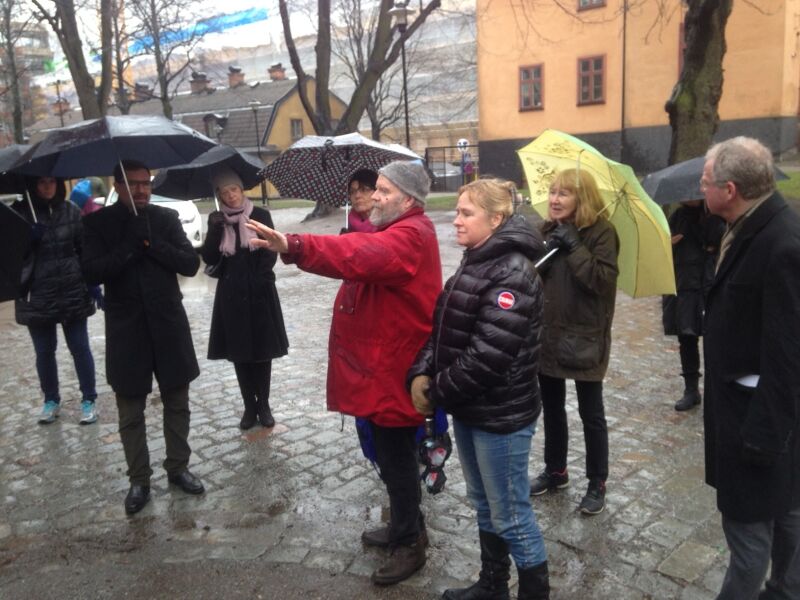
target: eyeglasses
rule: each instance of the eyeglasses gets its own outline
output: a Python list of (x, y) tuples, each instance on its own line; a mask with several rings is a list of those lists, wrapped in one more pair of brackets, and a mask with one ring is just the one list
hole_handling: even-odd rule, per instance
[(144, 181), (137, 181), (128, 179), (128, 184), (131, 189), (136, 188), (145, 188), (145, 189), (149, 188), (153, 185), (150, 180)]
[(709, 181), (702, 177), (699, 182), (700, 191), (704, 192), (710, 187), (722, 188), (726, 186), (728, 182), (726, 181), (719, 182)]
[(374, 191), (374, 188), (369, 187), (369, 186), (362, 185), (356, 188), (351, 188), (349, 191), (349, 196), (353, 196), (361, 192), (365, 193), (369, 193)]

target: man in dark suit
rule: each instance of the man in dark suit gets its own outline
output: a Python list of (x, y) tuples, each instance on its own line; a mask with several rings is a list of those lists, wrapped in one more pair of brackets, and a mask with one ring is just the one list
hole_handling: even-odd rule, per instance
[[(701, 181), (709, 211), (723, 218), (728, 226), (721, 242), (715, 277), (708, 296), (705, 316), (706, 406), (705, 412), (706, 482), (717, 489), (717, 502), (731, 557), (718, 599), (754, 600), (800, 598), (800, 219), (775, 190), (771, 151), (752, 138), (737, 137), (713, 146), (708, 152)], [(760, 591), (771, 559), (772, 569), (764, 591)]]
[(119, 199), (117, 203), (85, 217), (82, 265), (87, 282), (105, 284), (106, 354), (107, 379), (115, 393), (119, 415), (119, 429), (127, 463), (131, 486), (124, 504), (127, 514), (135, 514), (149, 502), (151, 469), (147, 444), (144, 413), (154, 374), (158, 382), (164, 411), (163, 426), (166, 445), (166, 458), (163, 464), (170, 482), (190, 494), (204, 493), (203, 483), (187, 469), (191, 451), (187, 441), (190, 421), (188, 383), (200, 374), (176, 275), (193, 276), (199, 268), (199, 258), (186, 237), (176, 213), (170, 209), (150, 205), (151, 181), (149, 169), (139, 162), (125, 161), (114, 170), (115, 186)]

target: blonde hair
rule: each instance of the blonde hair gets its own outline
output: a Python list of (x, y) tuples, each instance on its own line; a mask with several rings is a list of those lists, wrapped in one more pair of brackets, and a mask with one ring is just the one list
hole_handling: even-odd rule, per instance
[(496, 214), (500, 214), (504, 223), (514, 212), (513, 199), (516, 189), (513, 183), (499, 178), (480, 178), (461, 187), (458, 191), (458, 195), (466, 193), (472, 203), (486, 211), (490, 217)]
[(594, 178), (587, 170), (567, 169), (557, 173), (550, 185), (550, 189), (562, 189), (575, 194), (576, 202), (575, 225), (578, 229), (592, 225), (600, 218), (605, 219), (604, 204)]

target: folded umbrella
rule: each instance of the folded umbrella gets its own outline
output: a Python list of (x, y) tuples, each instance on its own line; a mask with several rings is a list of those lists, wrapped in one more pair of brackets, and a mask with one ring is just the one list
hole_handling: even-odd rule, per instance
[[(665, 205), (688, 200), (703, 199), (704, 195), (700, 189), (700, 181), (705, 163), (705, 158), (701, 156), (671, 165), (663, 169), (648, 174), (642, 181), (642, 187), (658, 205)], [(789, 179), (787, 175), (775, 166), (775, 180)]]
[(567, 169), (585, 169), (593, 175), (606, 207), (606, 215), (615, 228), (620, 241), (618, 287), (633, 298), (676, 293), (669, 226), (662, 210), (647, 195), (630, 167), (607, 158), (592, 146), (579, 139), (559, 131), (548, 129), (532, 142), (518, 151), (528, 183), (533, 208), (546, 219), (550, 183), (559, 171)]
[(242, 180), (245, 190), (254, 187), (264, 179), (264, 165), (260, 160), (242, 153), (229, 145), (219, 145), (208, 150), (187, 164), (160, 170), (153, 181), (153, 192), (168, 197), (187, 200), (215, 196), (215, 191), (211, 182), (214, 175), (222, 168), (228, 168), (237, 173)]

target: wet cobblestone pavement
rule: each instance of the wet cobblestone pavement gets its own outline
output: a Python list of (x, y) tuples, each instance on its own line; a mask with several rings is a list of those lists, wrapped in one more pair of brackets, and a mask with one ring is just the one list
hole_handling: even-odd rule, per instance
[[(249, 564), (263, 572), (289, 565), (362, 585), (331, 587), (314, 598), (437, 598), (446, 587), (464, 584), (476, 577), (480, 566), (476, 527), (455, 453), (448, 462), (446, 491), (423, 499), (431, 543), (426, 567), (402, 585), (390, 590), (369, 587), (368, 576), (383, 558), (382, 551), (361, 547), (360, 532), (386, 519), (387, 500), (377, 476), (360, 453), (352, 419), (326, 412), (324, 395), (328, 331), (337, 282), (309, 275), (279, 263), (276, 270), (291, 352), (273, 363), (272, 405), (277, 424), (272, 431), (257, 427), (243, 434), (237, 427), (242, 407), (234, 371), (229, 362), (205, 360), (215, 281), (201, 274), (182, 283), (202, 375), (192, 384), (191, 470), (205, 481), (207, 493), (193, 498), (169, 487), (161, 463), (164, 451), (158, 394), (148, 399), (147, 424), (154, 472), (152, 502), (134, 518), (126, 518), (121, 504), (128, 487), (113, 395), (105, 381), (103, 316), (90, 318), (90, 338), (97, 366), (99, 423), (79, 426), (80, 395), (69, 354), (60, 333), (58, 355), (63, 409), (55, 425), (36, 425), (41, 399), (28, 330), (15, 324), (11, 302), (0, 306), (0, 598), (67, 597), (56, 584), (94, 572), (105, 574), (84, 597), (121, 597), (125, 570), (139, 564), (159, 565), (174, 573), (196, 562), (210, 572), (205, 596), (198, 589), (184, 597), (225, 597), (225, 566)], [(701, 409), (678, 414), (672, 407), (682, 390), (676, 339), (661, 335), (659, 299), (633, 300), (619, 294), (614, 325), (611, 364), (605, 386), (611, 464), (606, 511), (595, 517), (583, 517), (575, 510), (585, 489), (583, 437), (573, 391), (568, 387), (571, 487), (533, 499), (549, 554), (553, 599), (713, 598), (723, 576), (727, 555), (712, 490), (703, 484)], [(306, 209), (287, 209), (272, 213), (279, 229), (338, 233), (341, 216), (299, 225)], [(453, 238), (450, 212), (432, 213), (439, 230), (445, 278), (455, 271), (461, 252)], [(532, 477), (542, 469), (542, 431), (536, 434), (530, 469)], [(159, 597), (158, 587), (142, 582), (136, 597)], [(265, 581), (259, 588), (260, 598), (281, 598)]]

